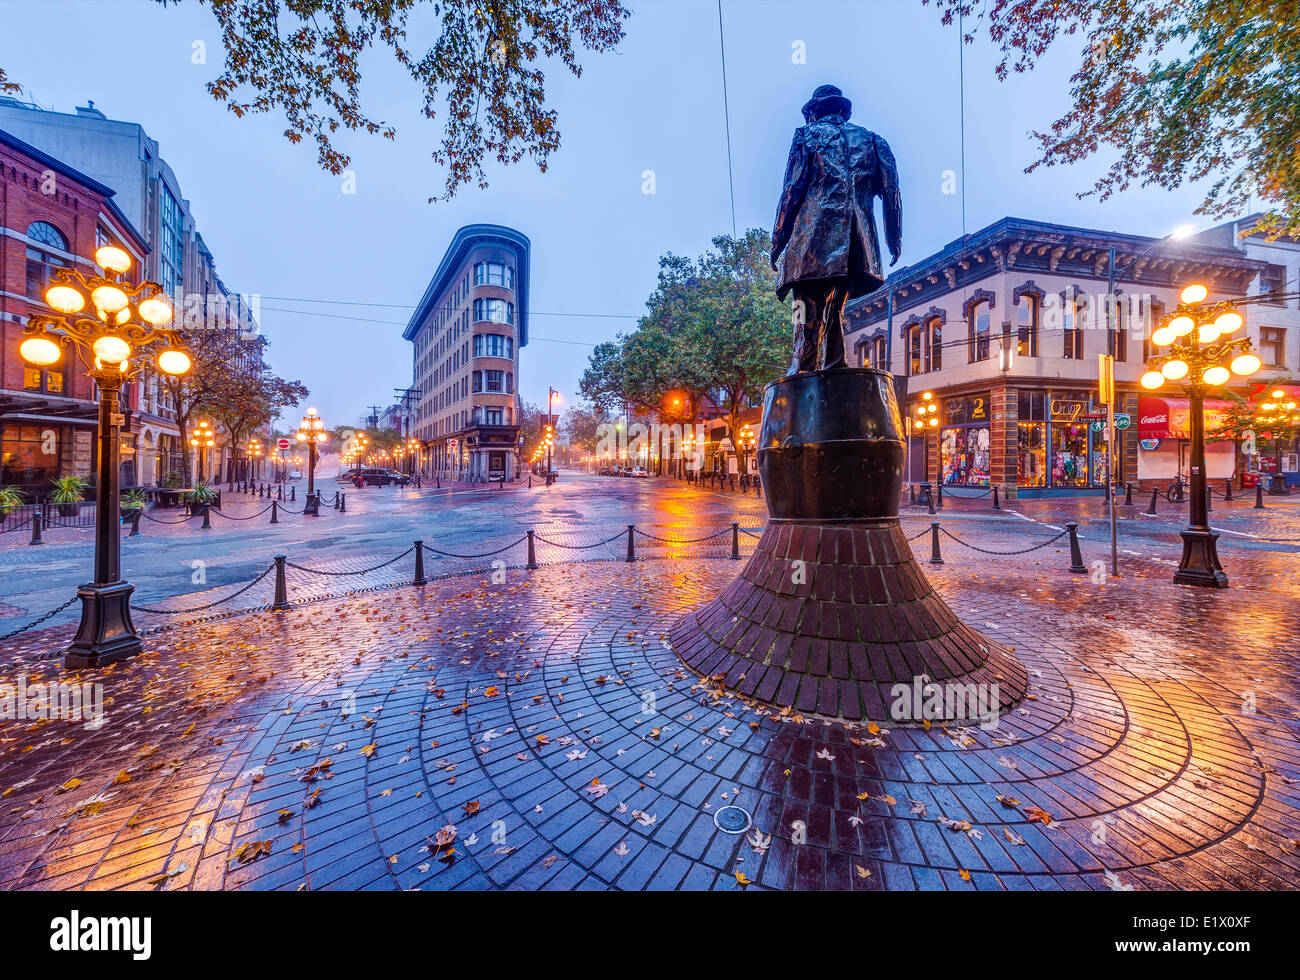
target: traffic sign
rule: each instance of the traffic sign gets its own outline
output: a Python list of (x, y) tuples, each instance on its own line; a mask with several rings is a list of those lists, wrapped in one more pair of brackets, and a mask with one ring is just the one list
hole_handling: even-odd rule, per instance
[(286, 450), (290, 448), (291, 444), (290, 439), (282, 437), (277, 440), (277, 447), (282, 450)]
[(1102, 432), (1105, 427), (1105, 420), (1091, 420), (1090, 427), (1093, 432)]
[(1114, 418), (1115, 425), (1118, 430), (1124, 430), (1130, 427), (1131, 423), (1131, 416), (1127, 413), (1116, 413)]

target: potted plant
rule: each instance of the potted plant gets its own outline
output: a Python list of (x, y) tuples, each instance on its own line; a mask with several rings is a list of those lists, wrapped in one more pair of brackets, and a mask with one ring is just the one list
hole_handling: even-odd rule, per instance
[(14, 509), (22, 504), (25, 494), (17, 487), (7, 486), (9, 487), (0, 487), (0, 517), (6, 516)]
[(49, 501), (59, 506), (60, 516), (67, 518), (77, 517), (79, 503), (84, 500), (84, 492), (87, 486), (87, 479), (77, 476), (65, 476), (56, 478), (51, 481), (55, 489), (49, 496)]
[(143, 491), (138, 489), (131, 489), (122, 493), (120, 500), (120, 514), (123, 519), (129, 519), (138, 511), (142, 511), (145, 506), (145, 499)]
[(219, 495), (214, 485), (204, 480), (198, 480), (193, 488), (183, 492), (182, 496), (193, 514), (202, 514), (206, 508), (218, 500)]

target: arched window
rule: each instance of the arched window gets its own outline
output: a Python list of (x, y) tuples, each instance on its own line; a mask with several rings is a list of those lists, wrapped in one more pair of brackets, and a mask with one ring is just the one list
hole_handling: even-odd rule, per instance
[(1063, 350), (1063, 357), (1067, 359), (1082, 359), (1084, 355), (1083, 347), (1084, 317), (1084, 300), (1076, 293), (1067, 293), (1062, 298)]
[(66, 237), (53, 225), (44, 221), (38, 221), (31, 224), (27, 230), (27, 238), (63, 251), (68, 251), (68, 243)]
[(922, 326), (917, 323), (905, 329), (905, 335), (907, 375), (914, 376), (921, 374), (924, 370), (922, 340)]
[(932, 372), (942, 370), (943, 317), (935, 315), (927, 318), (923, 327), (926, 337), (926, 343), (928, 359), (927, 371)]
[[(65, 262), (61, 257), (29, 244), (26, 249), (26, 298), (43, 302), (45, 291), (49, 283), (53, 269), (64, 266)], [(38, 221), (31, 224), (27, 230), (27, 237), (48, 247), (66, 252), (68, 248), (67, 240), (57, 228), (48, 222)]]
[(972, 363), (988, 359), (990, 355), (991, 321), (990, 303), (986, 301), (979, 301), (968, 306), (968, 360)]
[(1026, 293), (1021, 295), (1017, 304), (1017, 345), (1016, 352), (1018, 356), (1037, 357), (1041, 298), (1034, 294)]

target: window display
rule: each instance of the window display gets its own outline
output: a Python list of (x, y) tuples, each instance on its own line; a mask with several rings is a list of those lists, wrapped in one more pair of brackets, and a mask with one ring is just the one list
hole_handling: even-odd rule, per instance
[(1051, 478), (1053, 486), (1089, 486), (1089, 456), (1088, 427), (1086, 423), (1070, 423), (1054, 422), (1052, 428)]
[(945, 428), (941, 433), (941, 452), (942, 482), (946, 485), (988, 487), (990, 482), (990, 430), (986, 427)]
[(1021, 422), (1018, 427), (1018, 485), (1026, 487), (1046, 487), (1047, 466), (1046, 461), (1045, 426), (1043, 422)]

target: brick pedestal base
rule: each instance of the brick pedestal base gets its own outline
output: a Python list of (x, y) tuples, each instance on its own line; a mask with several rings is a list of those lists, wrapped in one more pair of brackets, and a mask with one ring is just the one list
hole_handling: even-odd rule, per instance
[[(884, 722), (920, 719), (890, 711), (900, 695), (893, 687), (932, 684), (949, 693), (959, 685), (985, 685), (957, 693), (979, 691), (1000, 711), (1022, 698), (1027, 687), (1027, 670), (1010, 652), (961, 622), (931, 588), (895, 518), (876, 522), (841, 524), (774, 523), (768, 526), (742, 573), (717, 599), (685, 615), (670, 632), (670, 644), (686, 664), (701, 675), (720, 677), (724, 686), (774, 706), (851, 721), (876, 720)], [(944, 711), (924, 715), (933, 719), (971, 716)]]

